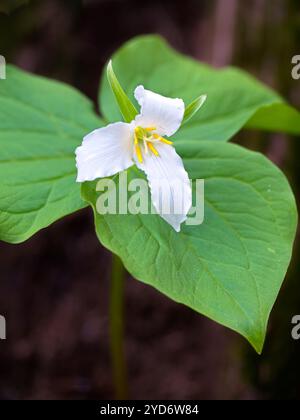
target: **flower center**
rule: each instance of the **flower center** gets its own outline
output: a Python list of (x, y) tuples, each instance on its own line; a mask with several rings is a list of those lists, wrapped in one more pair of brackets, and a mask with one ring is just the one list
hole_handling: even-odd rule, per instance
[(157, 127), (150, 127), (144, 128), (139, 126), (135, 128), (134, 133), (134, 145), (136, 154), (138, 159), (140, 163), (143, 163), (143, 156), (142, 149), (147, 156), (150, 152), (156, 156), (160, 156), (154, 144), (159, 142), (171, 145), (174, 143), (169, 141), (155, 133)]

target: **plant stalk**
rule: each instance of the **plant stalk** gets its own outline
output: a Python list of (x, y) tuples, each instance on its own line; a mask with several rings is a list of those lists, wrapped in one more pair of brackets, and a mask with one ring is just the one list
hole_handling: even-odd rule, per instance
[(120, 400), (124, 400), (128, 398), (127, 371), (124, 350), (124, 284), (125, 270), (123, 265), (118, 256), (113, 255), (112, 260), (111, 282), (110, 297), (110, 344), (111, 360), (116, 399)]

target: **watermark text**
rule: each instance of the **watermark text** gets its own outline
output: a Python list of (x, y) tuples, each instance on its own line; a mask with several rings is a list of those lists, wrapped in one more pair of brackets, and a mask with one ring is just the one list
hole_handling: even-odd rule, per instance
[(6, 61), (4, 56), (0, 55), (0, 79), (6, 79)]
[(108, 178), (100, 179), (96, 186), (96, 190), (99, 195), (96, 204), (97, 212), (102, 215), (130, 214), (135, 215), (141, 214), (146, 215), (160, 214), (165, 220), (170, 220), (174, 216), (189, 214), (185, 223), (189, 226), (201, 225), (204, 220), (204, 179), (199, 179), (191, 181), (192, 189), (192, 206), (190, 206), (190, 197), (188, 194), (189, 189), (185, 183), (182, 183), (180, 179), (156, 179), (152, 180), (150, 186), (146, 180), (142, 178), (138, 178), (128, 179), (127, 172), (121, 172), (118, 177), (112, 179)]
[(292, 63), (293, 67), (292, 70), (292, 78), (295, 80), (299, 80), (300, 78), (300, 55), (295, 55), (292, 59)]
[(0, 340), (5, 340), (6, 338), (6, 321), (4, 316), (0, 315)]
[(300, 340), (300, 315), (295, 315), (292, 319), (292, 325), (295, 325), (293, 326), (291, 334), (293, 339), (296, 340)]

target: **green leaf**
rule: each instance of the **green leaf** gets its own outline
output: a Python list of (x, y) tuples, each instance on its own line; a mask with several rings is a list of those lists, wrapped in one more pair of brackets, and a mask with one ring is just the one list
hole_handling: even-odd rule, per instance
[(129, 123), (135, 118), (138, 113), (134, 106), (125, 93), (120, 84), (113, 70), (112, 63), (111, 60), (107, 67), (107, 78), (111, 88), (114, 95), (120, 111), (125, 121)]
[[(204, 142), (178, 142), (176, 149), (184, 159), (185, 166), (192, 180), (204, 178), (205, 182), (205, 220), (201, 226), (183, 226), (181, 233), (176, 233), (159, 215), (99, 215), (95, 209), (99, 194), (95, 190), (95, 183), (84, 183), (82, 189), (83, 198), (91, 204), (94, 210), (97, 235), (104, 246), (121, 257), (128, 271), (137, 279), (154, 287), (175, 301), (182, 303), (243, 335), (260, 354), (262, 350), (269, 315), (283, 281), (290, 261), (297, 220), (297, 215), (294, 197), (286, 179), (279, 169), (263, 156), (229, 143)], [(128, 171), (129, 179), (139, 176), (143, 177), (141, 172), (133, 168)]]
[(185, 108), (185, 111), (183, 120), (182, 125), (186, 123), (191, 119), (192, 119), (194, 115), (198, 112), (205, 102), (207, 98), (207, 95), (202, 95), (197, 98), (190, 104)]
[(84, 135), (103, 124), (94, 113), (92, 103), (80, 93), (66, 85), (28, 74), (13, 67), (7, 67), (7, 79), (0, 82), (0, 145), (1, 149), (0, 164), (0, 239), (8, 242), (17, 243), (25, 240), (41, 229), (49, 225), (56, 220), (85, 206), (80, 196), (80, 184), (76, 184), (75, 149), (81, 142)]
[(257, 113), (246, 123), (246, 128), (280, 132), (285, 132), (289, 134), (295, 135), (299, 134), (300, 130), (300, 123), (299, 112), (287, 104), (275, 104), (275, 105), (263, 107), (257, 111)]
[[(243, 71), (233, 68), (228, 68), (221, 70), (216, 70), (180, 54), (168, 46), (164, 40), (157, 36), (142, 36), (129, 41), (112, 56), (115, 70), (120, 77), (121, 84), (133, 102), (133, 92), (137, 85), (142, 84), (148, 89), (169, 97), (181, 97), (188, 105), (195, 97), (195, 93), (202, 92), (207, 93), (207, 101), (201, 111), (181, 129), (175, 134), (175, 139), (192, 140), (216, 140), (227, 141), (249, 122), (251, 128), (262, 128), (296, 134), (300, 134), (300, 116), (299, 112), (288, 106), (279, 95), (259, 82)], [(108, 121), (120, 121), (120, 114), (116, 108), (115, 103), (105, 76), (103, 75), (99, 97), (101, 111)], [(267, 127), (261, 122), (268, 121)]]

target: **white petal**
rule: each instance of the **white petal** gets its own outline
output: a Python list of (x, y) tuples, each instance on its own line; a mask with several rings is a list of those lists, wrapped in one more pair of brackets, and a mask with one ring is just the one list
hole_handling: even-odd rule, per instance
[(136, 157), (134, 157), (137, 166), (146, 173), (151, 192), (152, 202), (156, 210), (165, 221), (167, 221), (178, 233), (180, 230), (180, 225), (187, 219), (187, 215), (192, 205), (192, 193), (191, 186), (188, 175), (184, 168), (182, 160), (171, 145), (155, 143), (155, 147), (160, 155), (156, 157), (151, 151), (147, 155), (143, 154), (143, 161), (141, 164)]
[(141, 111), (135, 120), (137, 125), (145, 128), (148, 127), (155, 127), (158, 134), (162, 136), (172, 136), (179, 128), (183, 119), (185, 108), (184, 103), (182, 99), (173, 99), (165, 97), (147, 90), (142, 86), (138, 86), (135, 90), (135, 97), (141, 107)]
[(98, 178), (111, 176), (119, 172), (128, 168), (133, 165), (133, 125), (119, 122), (107, 126), (103, 128), (97, 129), (84, 137), (82, 145), (76, 149), (76, 164), (78, 171), (77, 182), (91, 181)]

